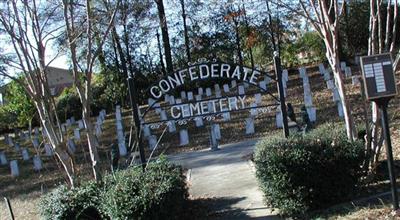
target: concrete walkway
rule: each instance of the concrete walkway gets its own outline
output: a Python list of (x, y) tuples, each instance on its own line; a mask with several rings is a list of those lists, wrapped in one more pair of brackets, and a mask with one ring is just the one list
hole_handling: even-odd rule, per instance
[(252, 153), (257, 140), (252, 140), (243, 142), (220, 146), (220, 150), (216, 151), (204, 150), (201, 151), (187, 152), (169, 156), (170, 160), (177, 164), (181, 165), (188, 170), (189, 190), (190, 194), (194, 197), (211, 197), (215, 199), (215, 203), (209, 208), (215, 217), (210, 219), (281, 219), (272, 213), (272, 210), (266, 207), (263, 203), (262, 193), (258, 187), (255, 175), (255, 170), (252, 164), (248, 159), (248, 155)]

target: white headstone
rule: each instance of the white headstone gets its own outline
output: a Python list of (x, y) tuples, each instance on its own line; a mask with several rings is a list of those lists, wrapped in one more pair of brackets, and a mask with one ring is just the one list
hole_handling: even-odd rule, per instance
[(307, 77), (306, 69), (304, 67), (300, 67), (302, 68), (299, 68), (300, 77), (304, 79), (305, 78)]
[(319, 63), (319, 71), (321, 75), (324, 75), (325, 71), (326, 71), (324, 66), (325, 65), (321, 63), (320, 65)]
[[(39, 135), (39, 129), (40, 128), (36, 127), (34, 129), (35, 136), (38, 137)], [(67, 121), (68, 121), (68, 120), (67, 119)]]
[(16, 152), (20, 151), (20, 145), (17, 141), (14, 146), (15, 151), (18, 151)]
[(309, 107), (306, 109), (309, 116), (309, 118), (311, 122), (315, 122), (316, 120), (316, 108), (314, 107)]
[(313, 106), (312, 97), (311, 95), (308, 95), (304, 96), (304, 103), (306, 107), (310, 107)]
[(121, 121), (122, 119), (121, 114), (116, 112), (116, 119), (117, 121)]
[(53, 150), (50, 144), (48, 143), (47, 142), (44, 146), (46, 156), (53, 156)]
[(219, 124), (213, 124), (212, 123), (211, 128), (213, 131), (215, 135), (215, 137), (218, 141), (219, 140), (221, 139), (221, 135), (220, 126)]
[(195, 123), (196, 127), (200, 127), (204, 125), (202, 117), (197, 117), (193, 120), (195, 120)]
[(256, 93), (258, 94), (255, 94), (255, 103), (257, 104), (261, 104), (262, 99), (260, 98), (262, 98), (260, 93)]
[(276, 118), (276, 125), (278, 128), (282, 128), (283, 126), (283, 119), (282, 114), (279, 107), (278, 109), (277, 107)]
[(255, 133), (254, 120), (253, 118), (246, 118), (245, 120), (246, 134), (248, 135), (253, 134)]
[(38, 148), (39, 146), (39, 142), (38, 138), (34, 137), (32, 140), (32, 141), (34, 148)]
[(64, 123), (62, 124), (61, 125), (61, 129), (64, 134), (66, 131), (66, 124)]
[(76, 146), (74, 140), (72, 139), (68, 139), (67, 144), (68, 152), (69, 150), (70, 154), (74, 154), (76, 150)]
[(74, 124), (76, 122), (74, 117), (73, 115), (70, 119), (72, 124)]
[(345, 74), (347, 78), (348, 78), (352, 76), (351, 68), (350, 67), (346, 67), (345, 70)]
[(216, 98), (218, 98), (222, 97), (221, 91), (219, 86), (217, 83), (215, 86), (215, 92)]
[(212, 92), (211, 94), (211, 88), (206, 88), (206, 96), (211, 96)]
[[(71, 122), (70, 119), (67, 119), (66, 122), (67, 127), (70, 127), (71, 126)], [(36, 134), (36, 127), (35, 129), (35, 136)]]
[(260, 81), (259, 84), (260, 87), (265, 90), (267, 89), (267, 83), (264, 81)]
[(263, 82), (264, 81), (267, 85), (272, 81), (270, 76), (266, 76), (265, 74)]
[(169, 133), (172, 133), (176, 131), (175, 121), (169, 121), (168, 124), (168, 129)]
[(170, 105), (176, 104), (175, 103), (175, 97), (173, 96), (169, 96), (169, 100), (168, 100)]
[(15, 145), (14, 144), (12, 137), (9, 137), (8, 140), (9, 147), (10, 145), (11, 147)]
[(117, 130), (117, 136), (118, 142), (120, 142), (125, 140), (125, 136), (123, 131), (121, 130)]
[(283, 81), (287, 82), (288, 80), (288, 70), (286, 69), (285, 68), (282, 72), (282, 77)]
[(196, 95), (195, 98), (196, 101), (200, 101), (202, 98), (202, 96), (200, 95)]
[(152, 135), (148, 137), (148, 141), (150, 150), (152, 150), (156, 147), (157, 141), (157, 139), (155, 135)]
[(231, 83), (231, 88), (235, 88), (237, 85), (237, 84), (236, 80), (232, 80)]
[(29, 154), (26, 148), (23, 148), (21, 152), (22, 152), (22, 157), (24, 161), (26, 161), (30, 159)]
[(228, 84), (224, 84), (223, 87), (224, 92), (227, 93), (229, 92), (229, 85)]
[(117, 130), (123, 130), (123, 127), (121, 121), (117, 121), (116, 126), (117, 126)]
[(238, 91), (239, 95), (244, 95), (245, 94), (245, 90), (243, 85), (239, 85), (238, 87)]
[(187, 99), (190, 100), (188, 101), (193, 100), (193, 92), (188, 92), (187, 95)]
[(120, 156), (124, 156), (127, 155), (127, 151), (125, 143), (125, 141), (122, 141), (118, 143), (119, 151)]
[(185, 91), (181, 91), (180, 94), (181, 95), (181, 99), (186, 99), (187, 97), (187, 96)]
[(165, 110), (161, 110), (160, 115), (160, 119), (163, 120), (167, 120), (167, 115)]
[(340, 97), (338, 89), (335, 87), (333, 91), (333, 101), (336, 102), (340, 101)]
[(97, 137), (100, 137), (101, 133), (102, 135), (102, 130), (100, 125), (96, 124), (95, 127), (96, 131), (95, 132)]
[(0, 164), (2, 165), (6, 165), (8, 162), (4, 151), (3, 151), (1, 152), (0, 153)]
[(230, 113), (231, 112), (226, 112), (222, 114), (223, 118), (223, 121), (227, 121), (231, 120)]
[(151, 133), (149, 125), (144, 125), (143, 128), (143, 135), (144, 137), (148, 137), (152, 134)]
[(198, 95), (202, 96), (204, 92), (203, 93), (203, 88), (199, 87), (201, 88), (198, 88)]
[(81, 138), (80, 133), (80, 129), (79, 128), (75, 128), (74, 131), (74, 136), (75, 140), (80, 140)]
[(340, 62), (340, 66), (342, 71), (345, 71), (346, 67), (346, 63), (344, 62)]
[(42, 162), (41, 158), (37, 155), (36, 154), (33, 158), (34, 170), (36, 171), (40, 171), (42, 168)]
[(339, 117), (344, 117), (343, 107), (342, 106), (341, 102), (338, 102), (337, 105), (338, 109), (338, 113)]
[(180, 139), (180, 146), (183, 146), (189, 144), (189, 140), (188, 131), (185, 129), (183, 129), (179, 131)]
[(325, 71), (324, 74), (324, 80), (326, 81), (331, 79), (330, 70), (329, 71)]
[(352, 85), (355, 86), (360, 85), (359, 76), (352, 76)]
[(334, 89), (334, 85), (333, 80), (327, 80), (326, 82), (328, 90), (329, 89)]
[(79, 119), (78, 124), (79, 129), (83, 129), (84, 128), (84, 124), (82, 120), (80, 120)]
[(257, 108), (256, 110), (257, 104), (255, 103), (251, 103), (250, 107), (253, 109), (250, 109), (250, 112), (251, 116), (257, 116), (258, 112)]
[(19, 176), (19, 169), (17, 160), (13, 160), (11, 161), (10, 162), (11, 174), (14, 178), (15, 177)]

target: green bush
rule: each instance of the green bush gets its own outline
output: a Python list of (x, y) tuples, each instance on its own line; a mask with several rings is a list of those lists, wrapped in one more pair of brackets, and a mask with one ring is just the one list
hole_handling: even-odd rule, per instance
[(150, 163), (144, 175), (139, 167), (118, 172), (113, 175), (108, 177), (105, 181), (106, 189), (103, 194), (101, 203), (103, 212), (112, 219), (146, 219), (176, 219), (182, 211), (186, 199), (188, 195), (184, 177), (181, 168), (171, 164), (163, 158), (153, 163)]
[(262, 191), (268, 204), (280, 210), (281, 214), (296, 217), (305, 217), (309, 211), (320, 209), (345, 200), (356, 190), (359, 185), (361, 174), (361, 165), (364, 157), (363, 148), (363, 143), (360, 141), (348, 142), (345, 131), (339, 128), (343, 127), (336, 124), (326, 124), (304, 135), (294, 135), (286, 139), (279, 136), (265, 138), (257, 144), (255, 156), (256, 174)]
[(44, 196), (39, 203), (40, 211), (41, 216), (45, 219), (83, 219), (78, 216), (89, 215), (95, 218), (99, 216), (100, 212), (95, 212), (87, 213), (87, 210), (96, 209), (99, 205), (99, 199), (100, 185), (92, 181), (90, 181), (78, 187), (73, 189), (69, 189), (65, 186), (60, 186), (50, 193)]
[(57, 108), (57, 114), (59, 118), (62, 122), (66, 121), (70, 117), (74, 116), (75, 119), (80, 119), (82, 116), (82, 105), (79, 97), (77, 93), (75, 88), (66, 88), (62, 93), (57, 99), (56, 110)]
[(166, 159), (162, 158), (149, 164), (144, 174), (141, 167), (136, 167), (118, 171), (113, 174), (106, 175), (101, 183), (90, 182), (76, 188), (70, 190), (63, 185), (47, 195), (41, 200), (40, 205), (41, 214), (44, 219), (147, 219), (176, 219), (182, 211), (186, 199), (188, 195), (184, 177), (181, 168), (171, 164)]

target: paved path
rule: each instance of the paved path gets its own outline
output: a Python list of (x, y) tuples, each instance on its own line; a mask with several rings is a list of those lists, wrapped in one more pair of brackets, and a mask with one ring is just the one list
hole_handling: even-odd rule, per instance
[(261, 191), (259, 190), (255, 176), (255, 170), (247, 156), (253, 152), (256, 140), (242, 142), (220, 146), (220, 150), (216, 151), (205, 150), (176, 154), (168, 157), (175, 163), (179, 164), (188, 169), (189, 191), (192, 196), (197, 197), (215, 197), (215, 204), (208, 208), (219, 217), (217, 219), (280, 219), (273, 214), (271, 210), (264, 205)]

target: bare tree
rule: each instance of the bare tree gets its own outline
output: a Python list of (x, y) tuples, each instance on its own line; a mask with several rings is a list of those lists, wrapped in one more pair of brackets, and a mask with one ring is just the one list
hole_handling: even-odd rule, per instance
[[(370, 15), (369, 30), (368, 51), (368, 55), (373, 55), (378, 53), (389, 52), (396, 58), (393, 67), (393, 71), (395, 71), (398, 65), (398, 61), (400, 57), (400, 49), (396, 55), (395, 50), (397, 47), (396, 43), (398, 16), (398, 0), (394, 0), (394, 4), (392, 4), (392, 0), (388, 0), (386, 3), (386, 24), (384, 30), (383, 27), (384, 17), (381, 12), (383, 4), (383, 0), (370, 0)], [(372, 124), (371, 129), (367, 128), (368, 136), (372, 138), (367, 139), (367, 150), (369, 155), (371, 155), (369, 162), (370, 166), (374, 167), (378, 161), (384, 141), (383, 133), (381, 125), (380, 111), (375, 102), (371, 102), (372, 114)]]
[[(102, 47), (110, 31), (113, 27), (114, 18), (117, 10), (110, 11), (106, 10), (105, 15), (97, 15), (93, 9), (94, 2), (87, 0), (83, 3), (71, 0), (63, 0), (63, 12), (67, 37), (69, 51), (71, 56), (73, 77), (76, 88), (82, 104), (82, 119), (85, 125), (90, 156), (91, 157), (93, 173), (96, 180), (100, 180), (99, 159), (98, 151), (97, 149), (99, 144), (94, 132), (93, 126), (91, 122), (91, 112), (90, 105), (92, 98), (92, 90), (91, 86), (95, 62), (99, 55), (102, 49)], [(86, 53), (84, 57), (78, 60), (78, 42), (80, 42), (84, 47)], [(108, 21), (103, 32), (99, 30), (103, 30), (95, 24), (100, 25), (106, 15)], [(94, 41), (100, 35), (99, 41), (95, 46)]]
[(340, 67), (340, 62), (339, 58), (340, 54), (339, 47), (339, 21), (343, 12), (345, 1), (333, 0), (299, 0), (300, 7), (302, 8), (302, 12), (300, 12), (287, 3), (281, 0), (279, 0), (275, 3), (286, 8), (293, 12), (297, 13), (303, 17), (308, 21), (323, 40), (326, 48), (326, 57), (332, 70), (338, 89), (343, 109), (347, 134), (349, 140), (354, 140), (355, 132), (353, 118), (351, 114), (351, 107), (346, 94), (346, 90), (344, 84), (344, 75)]
[[(74, 161), (72, 155), (68, 152), (65, 139), (61, 130), (60, 122), (57, 117), (54, 99), (50, 92), (49, 85), (46, 73), (49, 65), (58, 55), (48, 61), (46, 59), (47, 46), (54, 40), (59, 37), (61, 26), (60, 24), (55, 25), (54, 19), (56, 18), (60, 5), (51, 1), (47, 2), (39, 1), (23, 1), (13, 0), (1, 2), (0, 17), (1, 27), (3, 34), (7, 39), (12, 47), (12, 56), (4, 59), (4, 63), (7, 68), (1, 68), (1, 74), (19, 83), (31, 99), (39, 115), (42, 127), (46, 132), (47, 138), (66, 173), (69, 184), (73, 187), (75, 183)], [(9, 70), (13, 69), (22, 75), (18, 77)]]

